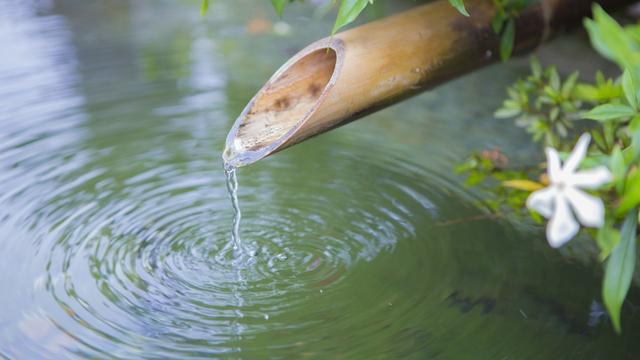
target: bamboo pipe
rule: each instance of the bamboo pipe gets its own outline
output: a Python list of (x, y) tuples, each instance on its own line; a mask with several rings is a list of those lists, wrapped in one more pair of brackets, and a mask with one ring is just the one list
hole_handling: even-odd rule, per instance
[[(490, 26), (495, 10), (490, 0), (466, 0), (465, 4), (471, 16), (465, 18), (444, 0), (440, 0), (402, 13), (369, 23), (312, 43), (292, 57), (272, 76), (247, 105), (234, 124), (227, 138), (223, 157), (227, 165), (236, 167), (249, 164), (318, 134), (325, 132), (435, 86), (450, 79), (498, 60), (498, 36), (494, 34)], [(590, 12), (591, 2), (582, 0), (544, 0), (524, 10), (517, 19), (514, 54), (521, 54), (532, 50), (562, 28), (574, 25)], [(601, 0), (601, 4), (606, 8), (624, 4), (626, 0)]]

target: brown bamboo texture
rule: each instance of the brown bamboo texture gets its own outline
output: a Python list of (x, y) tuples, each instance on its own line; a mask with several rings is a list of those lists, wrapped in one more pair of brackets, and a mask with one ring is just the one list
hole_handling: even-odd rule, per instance
[[(441, 0), (357, 27), (312, 43), (295, 55), (280, 68), (246, 106), (228, 135), (224, 157), (226, 162), (233, 166), (246, 165), (314, 136), (339, 126), (468, 72), (498, 60), (499, 38), (490, 27), (495, 10), (490, 0), (465, 0), (470, 17), (461, 15), (445, 1)], [(517, 19), (514, 54), (522, 54), (531, 51), (559, 30), (578, 24), (590, 12), (591, 2), (583, 0), (545, 0), (522, 11)], [(624, 4), (626, 0), (602, 0), (605, 9)]]

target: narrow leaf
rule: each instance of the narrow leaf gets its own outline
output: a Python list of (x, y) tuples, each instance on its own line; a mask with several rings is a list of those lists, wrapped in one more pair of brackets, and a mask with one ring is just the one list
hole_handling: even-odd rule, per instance
[(638, 103), (637, 96), (638, 88), (635, 80), (631, 72), (626, 68), (622, 77), (622, 85), (625, 97), (626, 97), (627, 101), (632, 108), (637, 111), (638, 109)]
[(624, 194), (616, 211), (616, 215), (623, 215), (640, 204), (640, 170), (636, 170), (629, 173), (626, 180), (624, 187)]
[(521, 112), (521, 110), (517, 108), (504, 108), (504, 107), (499, 109), (494, 112), (494, 117), (498, 118), (499, 119), (510, 118), (519, 115)]
[(496, 13), (492, 19), (491, 24), (492, 29), (494, 33), (499, 34), (502, 29), (503, 26), (505, 21), (505, 17), (503, 12), (496, 12)]
[(617, 193), (621, 194), (624, 188), (624, 180), (626, 169), (625, 161), (620, 147), (616, 145), (613, 150), (610, 157), (609, 166), (611, 170), (613, 175)]
[(568, 98), (572, 92), (577, 82), (579, 76), (579, 72), (578, 71), (574, 71), (567, 79), (561, 88), (561, 93), (563, 97)]
[(604, 104), (595, 107), (588, 112), (583, 115), (584, 118), (598, 121), (602, 121), (615, 120), (627, 118), (632, 116), (635, 114), (635, 110), (629, 106), (617, 104)]
[(271, 0), (272, 5), (278, 15), (278, 16), (282, 16), (286, 4), (288, 0)]
[(209, 0), (202, 0), (201, 3), (201, 7), (200, 11), (202, 16), (203, 16), (207, 13), (209, 6)]
[(341, 28), (350, 23), (354, 21), (370, 2), (370, 0), (342, 0), (334, 26), (332, 32), (333, 35)]
[[(549, 69), (550, 73), (549, 74), (549, 83), (551, 87), (552, 90), (559, 91), (560, 89), (560, 85), (561, 83), (559, 74), (555, 66), (554, 66)], [(548, 95), (556, 95), (554, 94), (556, 93), (552, 92)]]
[(542, 66), (537, 58), (532, 56), (530, 59), (530, 63), (531, 71), (534, 77), (534, 78), (538, 79), (542, 76), (543, 72), (543, 70)]
[(467, 17), (469, 17), (470, 16), (468, 12), (465, 7), (463, 0), (449, 0), (449, 2), (454, 8), (458, 10), (458, 12)]
[(610, 222), (607, 222), (603, 227), (598, 230), (596, 237), (596, 241), (601, 251), (599, 257), (602, 262), (609, 256), (611, 252), (620, 241), (620, 235), (619, 231), (611, 226)]
[(500, 56), (502, 61), (508, 60), (511, 55), (513, 49), (515, 37), (515, 22), (513, 19), (509, 19), (505, 27), (504, 31), (501, 36), (500, 43)]
[(632, 158), (631, 163), (634, 164), (639, 160), (640, 160), (640, 129), (635, 129), (632, 135), (631, 147), (632, 149)]
[(634, 210), (627, 215), (622, 226), (619, 244), (613, 250), (606, 265), (605, 274), (603, 282), (602, 294), (604, 303), (610, 315), (615, 331), (621, 333), (620, 316), (621, 308), (630, 286), (635, 266), (636, 252), (636, 232), (638, 220), (636, 211)]
[(592, 130), (591, 132), (592, 138), (596, 144), (601, 150), (607, 148), (607, 146), (606, 142), (600, 132), (596, 130)]
[(635, 50), (633, 42), (629, 37), (621, 26), (598, 5), (594, 4), (592, 10), (594, 20), (586, 20), (585, 24), (591, 39), (594, 48), (605, 57), (618, 63), (621, 68), (631, 67), (633, 64), (632, 60), (635, 56)]
[(533, 191), (538, 190), (544, 187), (542, 184), (533, 181), (527, 180), (510, 180), (506, 181), (503, 181), (502, 184), (505, 187), (513, 188), (526, 191)]

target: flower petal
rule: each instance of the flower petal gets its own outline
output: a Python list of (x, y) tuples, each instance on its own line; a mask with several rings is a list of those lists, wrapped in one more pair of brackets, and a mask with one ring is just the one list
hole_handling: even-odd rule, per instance
[(593, 189), (597, 188), (605, 184), (610, 182), (613, 178), (612, 174), (609, 169), (604, 166), (600, 166), (598, 167), (582, 171), (575, 173), (570, 177), (569, 182), (573, 186), (582, 188)]
[(549, 244), (555, 248), (562, 246), (574, 237), (577, 233), (579, 229), (579, 225), (572, 214), (567, 200), (564, 195), (560, 194), (559, 196), (556, 196), (555, 207), (553, 215), (547, 226), (546, 233)]
[(580, 223), (589, 227), (601, 227), (604, 223), (604, 206), (601, 199), (591, 195), (572, 187), (568, 187), (565, 191), (565, 195)]
[(560, 181), (561, 171), (560, 159), (557, 151), (550, 147), (546, 147), (547, 163), (547, 170), (549, 178), (552, 183), (555, 182)]
[(563, 171), (566, 175), (572, 173), (576, 171), (580, 163), (584, 159), (591, 139), (590, 134), (584, 132), (580, 137), (570, 155), (564, 164)]
[(527, 199), (526, 206), (530, 209), (534, 210), (546, 218), (550, 218), (553, 213), (553, 207), (554, 199), (557, 193), (554, 187), (549, 187), (542, 189), (532, 192)]

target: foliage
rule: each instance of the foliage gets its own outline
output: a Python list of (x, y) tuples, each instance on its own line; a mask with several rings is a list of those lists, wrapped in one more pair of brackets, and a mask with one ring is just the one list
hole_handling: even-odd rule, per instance
[(515, 118), (516, 125), (523, 127), (532, 134), (534, 141), (543, 141), (545, 145), (555, 147), (560, 146), (560, 140), (566, 138), (575, 120), (579, 119), (578, 110), (582, 103), (575, 91), (579, 74), (575, 71), (563, 82), (554, 66), (543, 70), (538, 60), (532, 59), (531, 66), (531, 75), (518, 81), (507, 89), (508, 99), (503, 102), (503, 106), (495, 112), (495, 118)]
[(509, 59), (513, 50), (515, 38), (515, 28), (516, 20), (520, 12), (539, 0), (492, 0), (496, 10), (491, 26), (494, 32), (500, 36), (500, 57), (503, 62)]
[(202, 0), (201, 5), (201, 15), (203, 16), (207, 13), (209, 6), (209, 0)]
[[(500, 36), (500, 57), (504, 62), (509, 58), (513, 50), (515, 38), (515, 31), (516, 19), (521, 11), (538, 0), (492, 0), (497, 10), (491, 25), (494, 32)], [(375, 0), (330, 0), (334, 3), (340, 2), (336, 19), (331, 33), (334, 34), (345, 26), (355, 21), (367, 6), (373, 4)], [(271, 0), (272, 5), (278, 16), (282, 15), (287, 4), (295, 2), (297, 0)], [(461, 15), (469, 17), (470, 15), (466, 8), (463, 0), (447, 0)], [(201, 13), (205, 15), (209, 6), (209, 0), (201, 0)]]
[[(591, 196), (604, 206), (600, 226), (583, 229), (596, 243), (600, 249), (599, 261), (605, 262), (602, 296), (615, 330), (621, 332), (620, 311), (631, 284), (635, 267), (638, 218), (638, 208), (640, 204), (640, 101), (640, 25), (622, 27), (599, 6), (594, 4), (593, 19), (586, 19), (584, 23), (594, 49), (601, 55), (619, 65), (621, 75), (615, 79), (608, 79), (600, 72), (596, 73), (594, 82), (579, 82), (577, 71), (563, 80), (554, 67), (544, 68), (534, 59), (531, 63), (531, 75), (518, 81), (507, 89), (507, 98), (495, 113), (495, 117), (512, 120), (531, 134), (533, 140), (545, 147), (558, 149), (565, 157), (580, 133), (588, 132), (593, 140), (579, 166), (587, 174), (595, 174), (595, 168), (605, 168), (604, 172), (611, 175), (604, 186), (588, 191)], [(457, 169), (467, 175), (467, 184), (487, 189), (489, 196), (488, 208), (493, 211), (509, 211), (514, 214), (526, 214), (523, 209), (532, 209), (531, 200), (540, 188), (562, 191), (563, 184), (556, 183), (542, 172), (542, 168), (552, 167), (547, 149), (548, 159), (543, 165), (514, 170), (513, 165), (497, 166), (488, 153), (475, 153)], [(536, 222), (553, 215), (530, 212)], [(502, 164), (508, 164), (508, 156), (502, 155)], [(574, 215), (581, 215), (574, 209)]]
[(374, 0), (342, 0), (340, 5), (335, 23), (332, 32), (332, 34), (336, 33), (339, 29), (352, 22), (353, 22), (364, 9), (368, 4), (372, 4)]
[(290, 0), (271, 0), (273, 6), (276, 12), (279, 16), (282, 16), (285, 6)]
[(468, 17), (470, 16), (468, 12), (465, 7), (463, 0), (448, 0), (451, 5), (463, 15)]
[(612, 322), (617, 332), (621, 332), (620, 323), (620, 313), (622, 305), (630, 286), (635, 265), (636, 251), (636, 236), (638, 220), (637, 212), (635, 210), (628, 213), (622, 226), (618, 245), (614, 249), (607, 263), (603, 287), (603, 296), (604, 302), (611, 316)]

